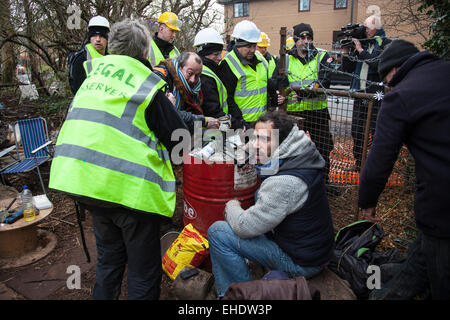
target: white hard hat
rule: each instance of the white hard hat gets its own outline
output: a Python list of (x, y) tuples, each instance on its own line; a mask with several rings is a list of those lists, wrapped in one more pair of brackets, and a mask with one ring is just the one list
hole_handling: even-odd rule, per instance
[(248, 20), (244, 20), (239, 22), (238, 22), (234, 28), (232, 36), (236, 39), (239, 39), (244, 40), (250, 43), (257, 43), (261, 41), (261, 35), (260, 37), (261, 32), (254, 23)]
[(380, 16), (376, 15), (372, 15), (365, 19), (364, 26), (372, 30), (376, 29), (379, 30), (382, 28), (382, 25)]
[(110, 30), (110, 25), (107, 19), (102, 16), (95, 16), (90, 19), (88, 26), (88, 28), (95, 26), (104, 27)]
[(219, 33), (219, 32), (212, 28), (207, 28), (200, 30), (196, 35), (194, 41), (194, 47), (197, 47), (204, 44), (212, 43), (217, 44), (224, 45), (224, 43), (223, 39)]

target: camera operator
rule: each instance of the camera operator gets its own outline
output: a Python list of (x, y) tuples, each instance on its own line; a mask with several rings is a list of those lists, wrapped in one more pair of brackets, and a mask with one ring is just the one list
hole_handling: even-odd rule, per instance
[[(374, 93), (379, 91), (384, 92), (384, 87), (376, 84), (382, 81), (377, 74), (378, 61), (378, 57), (384, 49), (384, 47), (392, 41), (386, 37), (384, 29), (382, 27), (381, 20), (379, 15), (372, 15), (366, 19), (364, 23), (366, 38), (362, 39), (352, 38), (353, 43), (353, 47), (349, 54), (355, 59), (344, 58), (343, 68), (347, 72), (353, 72), (353, 77), (351, 85), (351, 90), (366, 93)], [(362, 154), (364, 135), (364, 131), (368, 109), (368, 100), (360, 99), (355, 99), (353, 109), (351, 133), (354, 141), (353, 152), (355, 160), (355, 165), (345, 170), (347, 171), (359, 171), (361, 167)], [(371, 134), (374, 135), (376, 120), (380, 104), (378, 101), (374, 101), (373, 106), (370, 126)]]

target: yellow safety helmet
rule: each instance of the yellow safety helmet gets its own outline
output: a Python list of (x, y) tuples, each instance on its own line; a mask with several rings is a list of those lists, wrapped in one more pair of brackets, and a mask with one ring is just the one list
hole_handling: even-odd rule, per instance
[(261, 32), (260, 37), (261, 37), (261, 41), (257, 43), (257, 46), (260, 47), (270, 47), (270, 39), (266, 33), (265, 32)]
[(295, 41), (294, 41), (293, 37), (288, 37), (286, 41), (286, 46), (287, 50), (291, 50), (294, 46), (295, 45)]
[(180, 31), (180, 27), (182, 26), (182, 22), (179, 20), (177, 15), (169, 11), (166, 11), (160, 15), (157, 21), (160, 23), (163, 23), (173, 30)]

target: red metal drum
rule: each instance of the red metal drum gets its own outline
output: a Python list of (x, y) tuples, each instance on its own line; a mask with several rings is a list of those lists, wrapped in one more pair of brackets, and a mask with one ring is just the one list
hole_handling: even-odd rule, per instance
[(183, 219), (184, 225), (191, 223), (206, 238), (208, 229), (215, 221), (224, 220), (224, 213), (225, 205), (229, 200), (236, 199), (240, 201), (243, 208), (246, 209), (254, 204), (254, 195), (260, 184), (260, 180), (253, 165), (248, 164), (241, 168), (233, 163), (204, 161), (185, 154), (183, 158), (183, 180), (184, 202), (184, 215)]

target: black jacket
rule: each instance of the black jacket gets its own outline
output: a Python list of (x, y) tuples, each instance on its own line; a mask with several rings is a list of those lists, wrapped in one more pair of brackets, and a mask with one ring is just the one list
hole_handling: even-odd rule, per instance
[(76, 57), (74, 61), (73, 60), (72, 73), (71, 78), (69, 79), (71, 91), (75, 95), (78, 90), (81, 86), (81, 85), (86, 78), (86, 73), (84, 69), (83, 64), (87, 59), (87, 55), (86, 50), (87, 50), (84, 46), (83, 49), (80, 49), (82, 52), (78, 55)]
[(417, 226), (424, 234), (437, 237), (450, 238), (450, 198), (448, 194), (450, 187), (450, 93), (448, 89), (448, 81), (450, 77), (450, 62), (444, 61), (425, 51), (416, 54), (409, 58), (399, 69), (389, 84), (393, 89), (383, 99), (378, 117), (374, 141), (362, 172), (359, 190), (359, 207), (364, 208), (375, 207), (379, 197), (387, 181), (402, 145), (406, 144), (415, 161), (416, 187), (414, 208)]
[[(213, 78), (201, 74), (201, 86), (203, 94), (203, 102), (202, 107), (204, 115), (216, 118), (220, 117), (225, 116), (225, 112), (220, 108), (220, 100), (216, 82)], [(209, 68), (217, 75), (218, 73), (218, 65), (213, 61), (207, 58), (202, 57), (203, 64)]]
[(154, 41), (158, 47), (165, 59), (169, 58), (169, 56), (170, 52), (174, 49), (174, 45), (158, 37), (158, 32), (156, 32), (153, 38)]
[[(374, 37), (360, 42), (363, 49), (359, 54), (356, 50), (354, 53), (354, 57), (357, 61), (350, 60), (347, 56), (344, 56), (343, 61), (343, 65), (344, 71), (353, 73), (356, 77), (353, 77), (351, 85), (351, 89), (356, 90), (360, 90), (360, 80), (363, 61), (367, 63), (369, 68), (368, 69), (367, 80), (377, 83), (381, 81), (377, 71), (379, 59), (376, 59), (391, 41), (386, 35), (384, 29), (379, 29)], [(383, 91), (383, 87), (370, 83), (366, 83), (366, 88), (364, 92), (374, 93), (377, 91)], [(379, 36), (382, 40), (381, 44), (378, 43), (375, 36)], [(373, 46), (372, 54), (368, 52), (369, 46)]]

